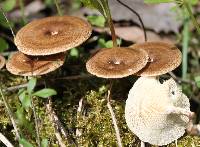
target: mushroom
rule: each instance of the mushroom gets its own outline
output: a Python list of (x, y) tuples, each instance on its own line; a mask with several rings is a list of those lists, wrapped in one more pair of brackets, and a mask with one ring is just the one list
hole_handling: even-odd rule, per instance
[(18, 47), (19, 51), (23, 52), (25, 54), (34, 56), (41, 55), (50, 55), (67, 51), (68, 50), (79, 45), (89, 38), (90, 34), (91, 36), (92, 29), (91, 25), (87, 22), (77, 17), (69, 16), (52, 16), (54, 17), (49, 17), (33, 21), (28, 24), (19, 30), (14, 40), (17, 47)]
[(50, 72), (55, 70), (64, 64), (65, 56), (67, 54), (61, 53), (53, 55), (45, 56), (36, 56), (38, 57), (32, 56), (28, 56), (20, 52), (17, 52), (9, 59), (6, 65), (7, 70), (13, 74), (16, 75), (27, 76), (31, 76), (42, 75)]
[(140, 70), (147, 64), (148, 60), (148, 55), (144, 50), (140, 49), (133, 49), (125, 47), (114, 47), (112, 48), (104, 48), (102, 49), (93, 56), (86, 64), (87, 71), (99, 77), (106, 78), (122, 78), (133, 74), (139, 71)]
[(1, 70), (4, 66), (6, 62), (5, 58), (1, 55), (0, 56), (0, 68)]
[(154, 76), (161, 75), (173, 70), (178, 67), (181, 63), (181, 53), (179, 49), (175, 46), (174, 45), (162, 42), (144, 42), (146, 43), (136, 44), (129, 46), (134, 49), (142, 49), (146, 51), (148, 53), (149, 57), (149, 61), (145, 68), (144, 68), (136, 74), (138, 75), (143, 76)]
[(156, 77), (140, 77), (135, 83), (129, 93), (128, 98), (126, 101), (125, 112), (125, 116), (126, 122), (130, 130), (144, 142), (147, 142), (154, 145), (166, 145), (181, 137), (185, 132), (191, 114), (189, 100), (181, 91), (174, 80), (170, 79), (164, 82), (165, 83), (160, 83)]

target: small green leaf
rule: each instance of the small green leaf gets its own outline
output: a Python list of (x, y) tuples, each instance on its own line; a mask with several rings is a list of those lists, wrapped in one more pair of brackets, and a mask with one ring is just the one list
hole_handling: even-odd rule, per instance
[[(0, 14), (0, 25), (4, 27), (9, 29), (9, 26), (5, 19), (4, 15), (1, 13)], [(11, 27), (15, 26), (14, 25), (14, 24), (11, 20), (10, 23)]]
[(102, 16), (88, 16), (87, 18), (90, 23), (95, 26), (102, 27), (104, 27), (106, 22), (105, 18)]
[(81, 0), (82, 3), (87, 7), (98, 10), (104, 17), (106, 17), (105, 10), (105, 8), (104, 8), (102, 3), (104, 2), (101, 0)]
[(11, 11), (12, 9), (13, 11), (13, 7), (14, 8), (16, 4), (16, 0), (6, 0), (0, 4), (2, 4), (2, 6), (3, 10), (7, 12)]
[(200, 87), (200, 76), (196, 76), (195, 79), (196, 84), (199, 89)]
[(48, 147), (48, 139), (44, 138), (46, 139), (42, 139), (41, 146), (42, 147)]
[(175, 2), (175, 0), (144, 0), (145, 3), (157, 4), (158, 3), (166, 3)]
[(79, 57), (79, 52), (77, 48), (72, 48), (70, 51), (70, 56), (77, 58)]
[(34, 93), (33, 95), (36, 96), (43, 98), (47, 98), (54, 95), (57, 95), (57, 93), (54, 89), (46, 88), (41, 90), (40, 90)]
[(192, 0), (188, 1), (191, 5), (196, 5), (197, 4), (199, 0)]
[(7, 42), (6, 43), (6, 39), (5, 41), (4, 39), (0, 37), (0, 52), (2, 52), (7, 49), (9, 48), (9, 46)]
[(20, 93), (19, 98), (21, 102), (23, 107), (26, 109), (30, 107), (31, 105), (31, 99), (29, 95), (28, 96), (27, 91), (24, 90), (24, 91)]
[(25, 147), (33, 147), (33, 145), (26, 140), (27, 139), (21, 138), (19, 141), (19, 143), (23, 145)]
[(23, 127), (28, 131), (26, 132), (33, 133), (33, 122), (29, 122), (26, 117), (27, 115), (27, 113), (25, 113), (24, 108), (19, 106), (17, 106), (16, 116), (18, 124), (20, 127)]
[(108, 41), (107, 41), (105, 45), (107, 49), (108, 48), (112, 48), (113, 46), (113, 42), (114, 41), (110, 40)]
[(37, 79), (35, 78), (31, 78), (28, 83), (27, 90), (29, 94), (30, 95), (33, 91), (36, 85)]
[(55, 4), (54, 0), (45, 0), (44, 2), (47, 7), (53, 6)]
[[(98, 44), (99, 44), (101, 48), (112, 48), (113, 47), (113, 43), (112, 40), (106, 41), (104, 40), (106, 39), (101, 38), (98, 40)], [(121, 41), (120, 39), (117, 39), (117, 43), (120, 47)]]
[(18, 123), (20, 124), (18, 125), (23, 125), (26, 120), (24, 113), (24, 111), (23, 107), (17, 107), (16, 115)]

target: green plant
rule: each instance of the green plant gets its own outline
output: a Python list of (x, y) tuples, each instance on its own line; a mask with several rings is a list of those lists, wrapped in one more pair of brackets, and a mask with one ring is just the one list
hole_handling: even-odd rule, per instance
[(112, 21), (112, 17), (110, 11), (108, 3), (108, 0), (81, 0), (82, 3), (86, 6), (90, 8), (97, 9), (104, 17), (110, 29), (112, 37), (113, 45), (115, 47), (117, 47), (117, 41), (113, 23)]
[[(21, 106), (18, 106), (16, 114), (19, 122), (22, 126), (26, 127), (30, 132), (32, 132), (32, 128), (31, 123), (27, 120), (26, 115), (32, 115), (32, 113), (30, 111), (31, 108), (33, 113), (35, 123), (36, 135), (37, 136), (36, 141), (38, 144), (38, 146), (41, 146), (40, 137), (39, 132), (38, 119), (35, 108), (34, 102), (36, 97), (45, 98), (45, 99), (49, 97), (57, 94), (58, 93), (54, 90), (49, 88), (45, 88), (37, 91), (34, 91), (36, 84), (37, 81), (36, 78), (31, 78), (28, 83), (27, 88), (21, 89), (19, 92), (19, 99), (21, 103)], [(26, 143), (28, 142), (23, 138), (22, 137), (21, 143), (27, 144)], [(45, 144), (47, 143), (42, 143)], [(42, 142), (44, 142), (43, 140)]]
[(102, 16), (94, 16), (90, 15), (92, 16), (87, 16), (87, 19), (92, 25), (100, 27), (105, 27), (105, 23), (106, 21), (104, 17)]
[(197, 31), (200, 36), (200, 26), (194, 16), (192, 12), (192, 6), (197, 4), (198, 2), (198, 0), (145, 0), (146, 3), (151, 3), (155, 4), (160, 3), (170, 3), (172, 2), (177, 4), (176, 6), (176, 10), (177, 8), (181, 8), (183, 17), (183, 25), (184, 23), (182, 34), (182, 53), (183, 57), (182, 62), (182, 78), (185, 79), (187, 78), (188, 64), (188, 52), (189, 42), (191, 37), (189, 28), (190, 20), (189, 22), (190, 18), (196, 28)]

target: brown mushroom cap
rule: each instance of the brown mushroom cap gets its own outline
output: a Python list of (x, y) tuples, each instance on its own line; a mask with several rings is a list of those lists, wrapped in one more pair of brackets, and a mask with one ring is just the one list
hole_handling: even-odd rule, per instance
[(18, 32), (15, 39), (15, 43), (19, 50), (25, 54), (35, 56), (45, 55), (49, 55), (58, 53), (63, 52), (79, 45), (89, 38), (91, 34), (92, 30), (91, 25), (87, 22), (79, 18), (71, 16), (52, 16), (54, 17), (49, 17), (33, 21), (25, 26), (21, 29)]
[(64, 64), (65, 57), (65, 53), (61, 53), (53, 55), (36, 57), (34, 56), (28, 56), (20, 52), (17, 52), (9, 59), (6, 65), (7, 70), (13, 74), (16, 75), (27, 76), (31, 76), (42, 75), (50, 72), (55, 70)]
[(0, 56), (0, 68), (1, 70), (4, 66), (6, 62), (5, 58), (1, 55)]
[(144, 76), (154, 76), (161, 75), (173, 70), (179, 66), (182, 58), (180, 50), (175, 46), (171, 44), (160, 42), (148, 42), (140, 44), (135, 44), (131, 46), (130, 47), (134, 49), (143, 49), (148, 53), (150, 60), (150, 62), (148, 62), (147, 66), (137, 73), (137, 75)]
[(99, 77), (106, 78), (122, 78), (133, 74), (139, 71), (140, 70), (147, 64), (148, 60), (148, 55), (144, 50), (138, 49), (134, 49), (122, 47), (118, 47), (116, 48), (107, 48), (102, 49), (97, 53), (86, 63), (86, 67), (89, 73), (93, 74)]

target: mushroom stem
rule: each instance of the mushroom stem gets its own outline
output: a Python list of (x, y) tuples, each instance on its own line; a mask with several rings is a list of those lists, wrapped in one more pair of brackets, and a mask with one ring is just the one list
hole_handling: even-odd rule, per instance
[(141, 141), (141, 146), (139, 147), (145, 147), (145, 142)]
[(109, 7), (108, 1), (107, 4), (105, 6), (105, 11), (107, 15), (107, 19), (108, 23), (111, 33), (113, 43), (113, 47), (117, 47), (117, 39), (114, 26), (111, 14)]
[(110, 94), (111, 96), (111, 91), (113, 82), (111, 81), (110, 85), (110, 89), (108, 90), (107, 101), (107, 106), (110, 112), (112, 120), (113, 126), (114, 124), (115, 133), (117, 141), (118, 147), (122, 147), (122, 143), (120, 135), (119, 129), (117, 125), (117, 121), (113, 110), (110, 102), (111, 99)]
[(108, 21), (110, 29), (113, 43), (113, 47), (117, 47), (117, 40), (115, 31), (114, 26), (112, 19), (110, 19), (109, 23)]
[(2, 89), (0, 86), (0, 93), (4, 104), (6, 108), (6, 109), (11, 121), (14, 128), (17, 140), (21, 139), (20, 138), (20, 135), (18, 131), (17, 125), (15, 121), (13, 113), (9, 106), (9, 105), (2, 91)]
[(135, 14), (138, 18), (141, 24), (141, 26), (143, 30), (144, 34), (145, 42), (147, 41), (147, 35), (145, 27), (141, 17), (140, 17), (139, 13), (138, 13), (130, 7), (121, 1), (119, 0), (116, 1), (128, 9)]
[(176, 138), (175, 143), (175, 147), (178, 147), (178, 142)]

